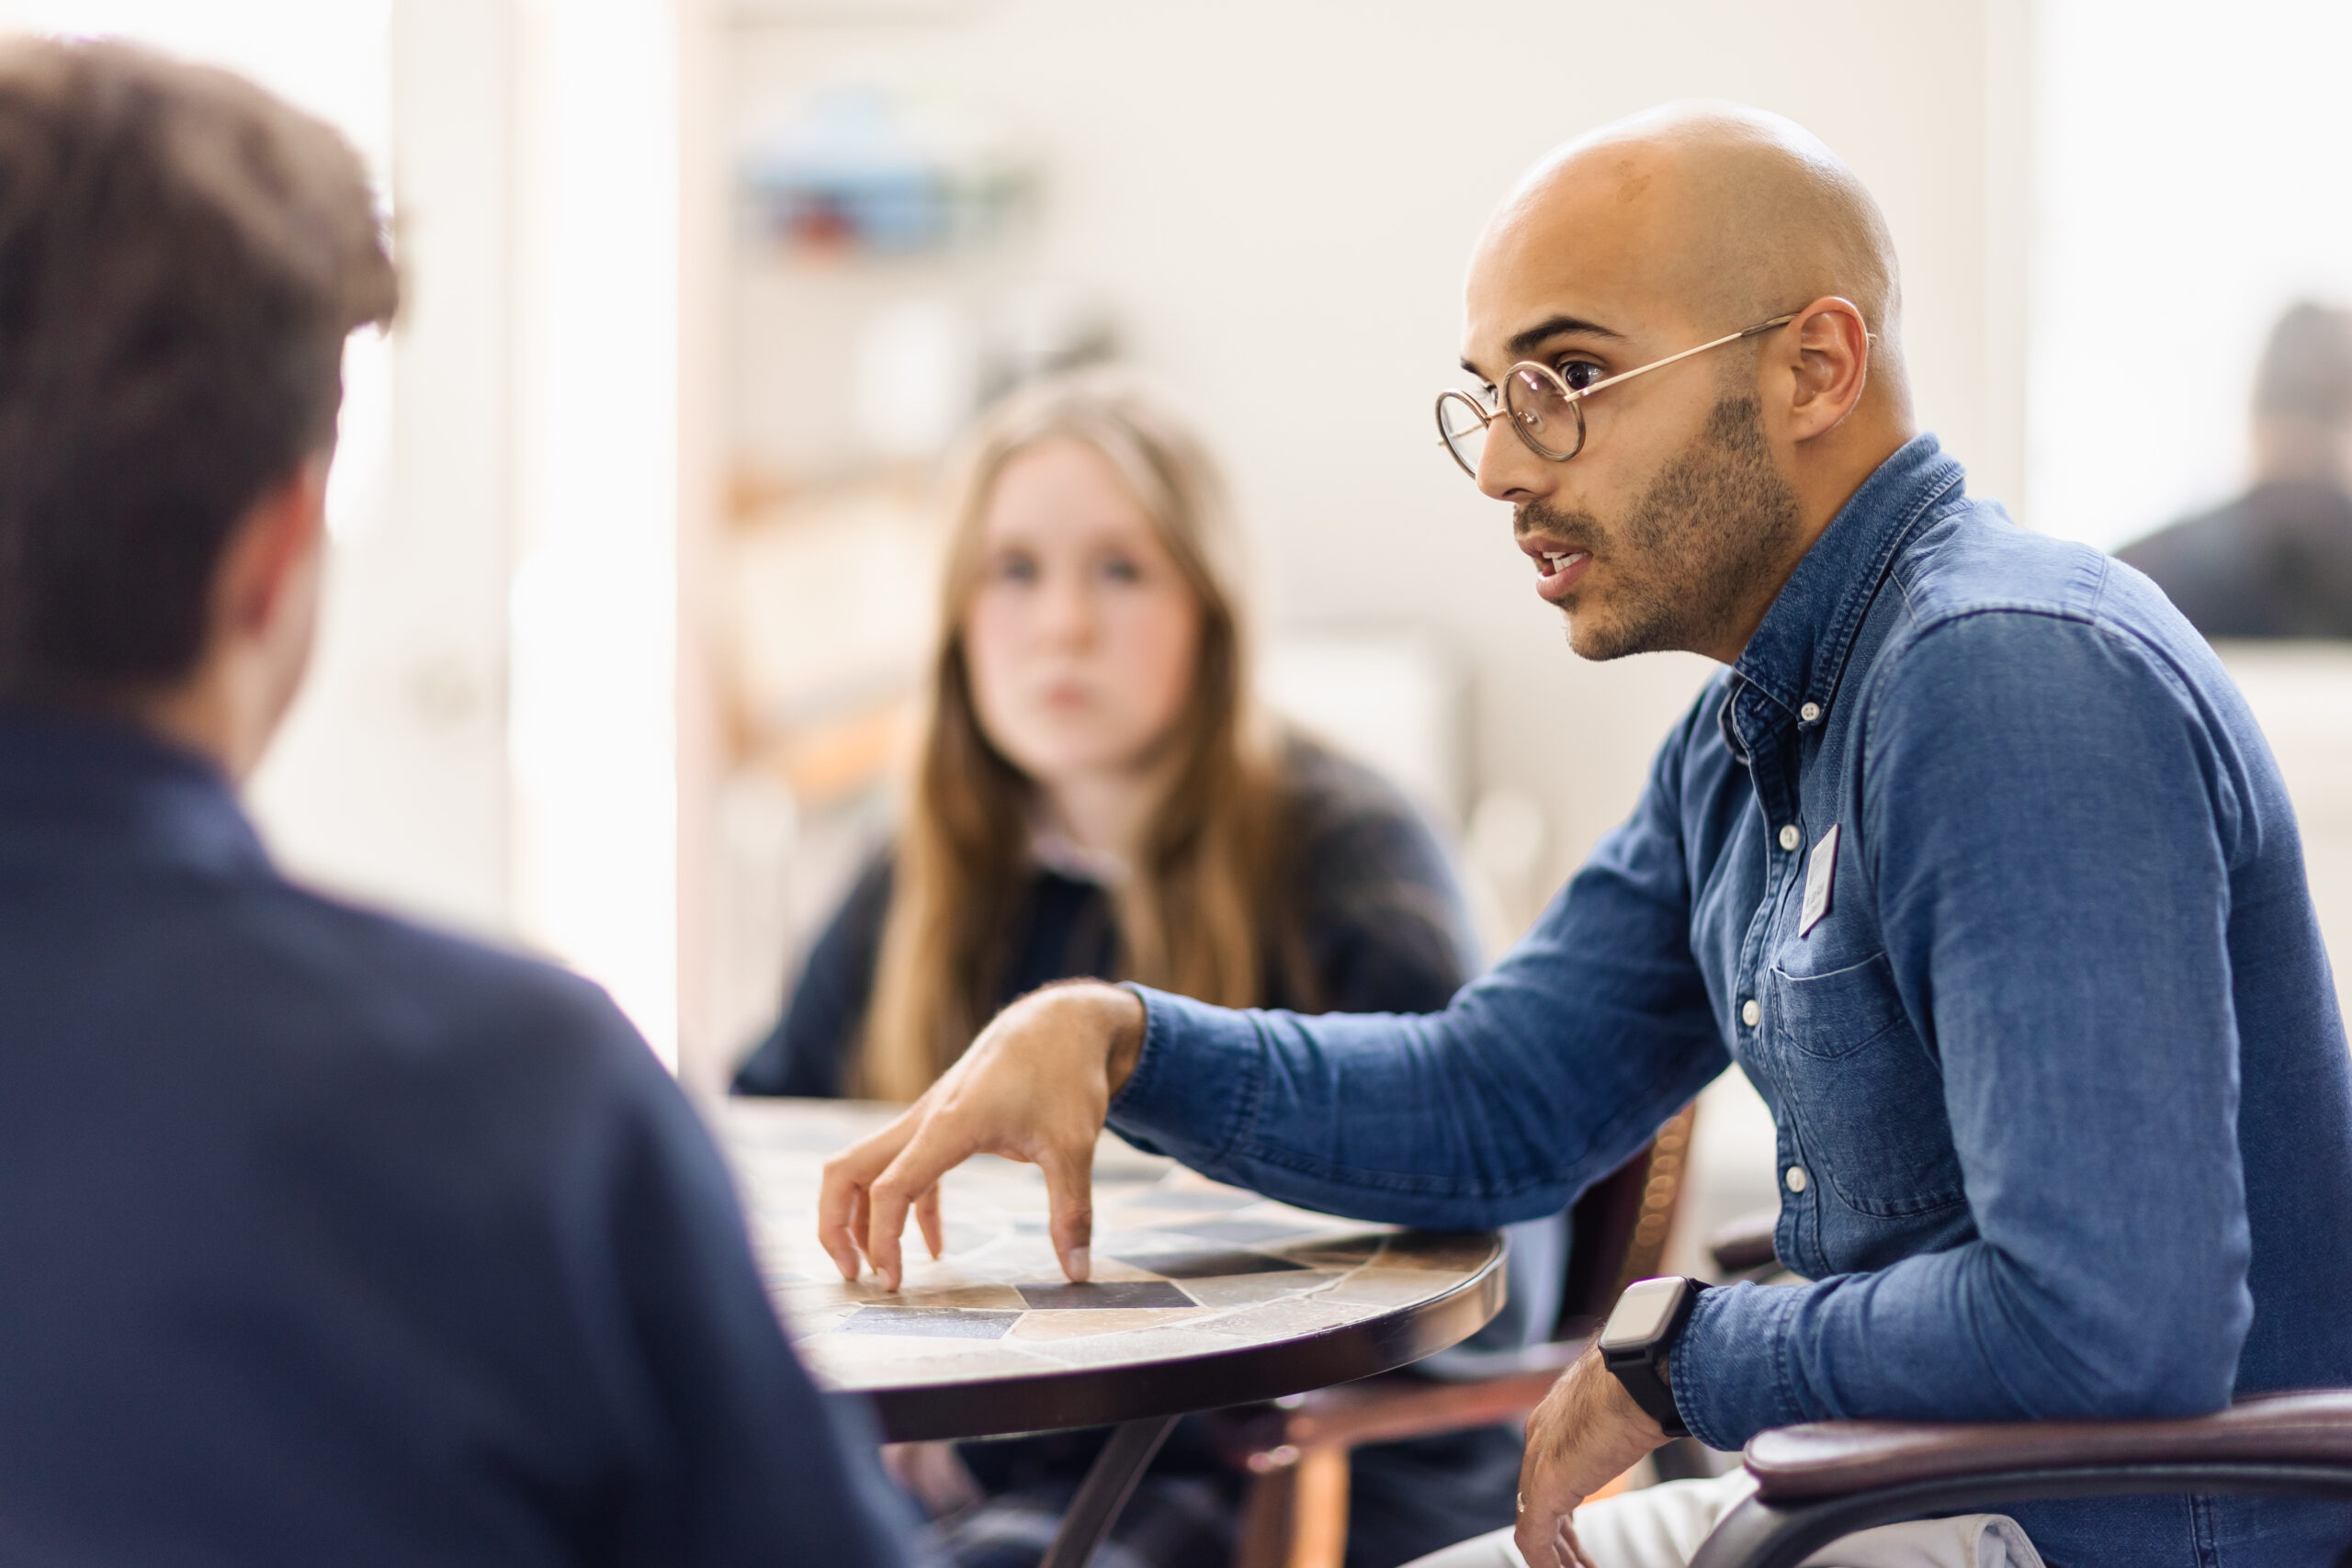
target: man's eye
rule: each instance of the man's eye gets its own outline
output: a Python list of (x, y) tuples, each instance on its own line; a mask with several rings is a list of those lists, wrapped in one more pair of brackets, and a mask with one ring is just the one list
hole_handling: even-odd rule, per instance
[(1583, 390), (1603, 378), (1601, 367), (1596, 364), (1581, 361), (1566, 361), (1558, 366), (1557, 373), (1567, 387), (1574, 390)]

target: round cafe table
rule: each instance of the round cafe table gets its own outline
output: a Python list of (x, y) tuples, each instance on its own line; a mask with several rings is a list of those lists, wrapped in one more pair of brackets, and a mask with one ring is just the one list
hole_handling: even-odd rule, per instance
[(816, 1240), (816, 1206), (823, 1158), (887, 1122), (896, 1108), (829, 1100), (731, 1100), (716, 1111), (718, 1128), (742, 1185), (766, 1279), (799, 1354), (822, 1385), (867, 1397), (889, 1441), (969, 1438), (1106, 1425), (1114, 1433), (1074, 1499), (1042, 1568), (1082, 1568), (1181, 1414), (1268, 1400), (1392, 1370), (1464, 1339), (1498, 1312), (1503, 1299), (1502, 1244), (1497, 1233), (1420, 1233), (1314, 1213), (1219, 1184), (1105, 1134), (1095, 1155), (1091, 1281), (1075, 1285), (1064, 1279), (1048, 1239), (1045, 1183), (1035, 1167), (982, 1156), (943, 1181), (945, 1253), (934, 1261), (910, 1224), (902, 1290), (888, 1293), (869, 1278), (845, 1284)]

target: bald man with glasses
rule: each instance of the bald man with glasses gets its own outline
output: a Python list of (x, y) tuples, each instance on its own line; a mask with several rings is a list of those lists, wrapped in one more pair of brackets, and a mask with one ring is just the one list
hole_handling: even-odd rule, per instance
[[(1468, 271), (1464, 365), (1479, 384), (1440, 399), (1439, 438), (1486, 494), (1511, 505), (1514, 537), (1583, 658), (1687, 649), (1726, 665), (1661, 744), (1642, 798), (1513, 952), (1438, 1015), (1358, 1017), (1224, 1011), (1136, 986), (1066, 985), (1014, 1003), (907, 1114), (829, 1168), (822, 1237), (846, 1277), (869, 1264), (895, 1287), (910, 1211), (937, 1250), (937, 1178), (978, 1151), (1040, 1165), (1066, 1270), (1086, 1276), (1091, 1149), (1102, 1123), (1210, 1175), (1314, 1208), (1409, 1224), (1480, 1227), (1552, 1212), (1623, 1162), (1722, 1069), (1737, 1064), (1773, 1109), (1782, 1193), (1776, 1249), (1803, 1286), (1642, 1282), (1531, 1421), (1517, 1529), (1442, 1555), (1447, 1565), (1682, 1562), (1713, 1517), (1688, 1491), (1661, 1486), (1577, 1512), (1582, 1500), (1678, 1431), (1734, 1450), (1761, 1429), (1826, 1417), (2007, 1420), (2192, 1415), (2266, 1389), (2352, 1385), (2352, 1071), (2287, 795), (2260, 732), (2210, 649), (2146, 579), (2096, 552), (2020, 531), (1917, 425), (1904, 362), (1896, 263), (1883, 215), (1851, 171), (1800, 128), (1740, 107), (1681, 107), (1602, 128), (1545, 158), (1490, 220)], [(2335, 1560), (2352, 1538), (2343, 1509), (2278, 1498), (2203, 1496), (2035, 1503), (2013, 1511), (2036, 1547), (2069, 1567), (2270, 1568)], [(1918, 1526), (1912, 1562), (1977, 1562)], [(1849, 1541), (1823, 1561), (1878, 1562)]]

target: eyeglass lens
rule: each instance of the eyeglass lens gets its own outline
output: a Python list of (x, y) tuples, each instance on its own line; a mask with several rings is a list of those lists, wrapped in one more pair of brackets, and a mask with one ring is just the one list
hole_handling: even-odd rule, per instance
[(1577, 400), (1567, 397), (1561, 384), (1533, 367), (1516, 367), (1505, 380), (1504, 400), (1509, 417), (1513, 420), (1520, 434), (1535, 451), (1554, 460), (1567, 460), (1580, 449), (1584, 437), (1583, 413)]
[(1475, 479), (1489, 426), (1487, 416), (1465, 394), (1451, 391), (1439, 400), (1438, 420), (1442, 436), (1453, 459)]

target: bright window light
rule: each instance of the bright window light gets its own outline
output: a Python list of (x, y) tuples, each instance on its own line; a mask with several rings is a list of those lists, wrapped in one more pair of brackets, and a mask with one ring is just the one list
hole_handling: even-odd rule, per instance
[(677, 162), (673, 18), (664, 0), (531, 0), (525, 5), (519, 366), (519, 561), (513, 595), (511, 751), (516, 795), (516, 914), (523, 931), (605, 986), (667, 1061), (674, 1064), (677, 1034), (675, 699), (677, 450)]
[[(118, 36), (164, 51), (237, 70), (332, 123), (350, 138), (365, 160), (386, 207), (391, 160), (390, 0), (0, 0), (0, 26), (82, 37)], [(369, 332), (356, 334), (346, 353), (337, 461), (330, 480), (328, 523), (337, 541), (349, 541), (374, 525), (387, 511), (392, 405), (392, 351), (383, 335)]]
[(2340, 197), (2352, 165), (2352, 96), (2343, 89), (2344, 61), (2352, 57), (2352, 9), (2328, 0), (2245, 0), (2222, 12), (2182, 0), (2037, 0), (2036, 265), (2028, 453), (2030, 520), (2046, 532), (2112, 547), (2232, 494), (2244, 485), (2249, 393), (2259, 349), (2277, 316), (2299, 298), (2352, 304), (2352, 205)]

